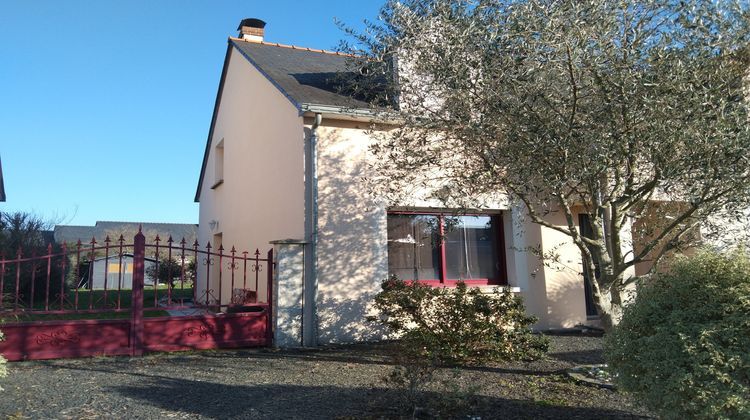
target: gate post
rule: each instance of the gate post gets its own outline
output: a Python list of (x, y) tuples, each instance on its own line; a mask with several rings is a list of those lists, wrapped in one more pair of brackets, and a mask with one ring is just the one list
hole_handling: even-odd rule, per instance
[(132, 290), (131, 313), (131, 331), (130, 350), (131, 356), (141, 356), (143, 353), (143, 335), (144, 331), (143, 320), (143, 297), (144, 285), (145, 265), (144, 261), (145, 257), (145, 238), (139, 226), (139, 230), (134, 239), (133, 266)]
[(286, 239), (272, 241), (275, 260), (273, 284), (272, 288), (273, 294), (273, 307), (272, 315), (274, 319), (274, 337), (273, 346), (279, 348), (291, 348), (303, 346), (303, 307), (305, 272), (305, 248), (308, 243), (303, 240)]
[(274, 257), (274, 253), (273, 248), (268, 251), (267, 258), (268, 263), (267, 272), (267, 300), (268, 306), (266, 334), (267, 346), (272, 346), (274, 337), (274, 311), (273, 302), (274, 298), (273, 287), (274, 263), (273, 259)]

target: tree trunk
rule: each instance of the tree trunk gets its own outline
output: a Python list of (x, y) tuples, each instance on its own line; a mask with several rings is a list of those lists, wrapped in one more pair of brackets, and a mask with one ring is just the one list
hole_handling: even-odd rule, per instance
[(613, 327), (619, 323), (622, 317), (623, 311), (623, 303), (625, 300), (625, 292), (620, 279), (616, 279), (611, 283), (610, 289), (601, 288), (601, 293), (594, 295), (595, 304), (600, 317), (602, 328), (607, 332), (611, 331)]

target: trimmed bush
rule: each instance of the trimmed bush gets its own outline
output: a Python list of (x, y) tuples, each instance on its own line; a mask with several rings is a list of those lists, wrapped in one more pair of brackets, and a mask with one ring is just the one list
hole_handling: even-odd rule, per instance
[(612, 369), (618, 373), (617, 382), (621, 388), (632, 393), (648, 407), (666, 418), (705, 418), (750, 419), (750, 262), (742, 250), (729, 255), (704, 252), (690, 259), (684, 258), (677, 261), (668, 273), (657, 275), (639, 287), (635, 300), (626, 307), (622, 321), (605, 339), (605, 354)]
[(529, 360), (539, 358), (547, 351), (548, 341), (545, 337), (533, 334), (529, 328), (537, 319), (527, 315), (521, 298), (512, 294), (509, 289), (496, 289), (491, 293), (483, 293), (479, 288), (469, 288), (462, 282), (454, 288), (428, 286), (415, 282), (406, 282), (392, 278), (383, 282), (381, 292), (376, 296), (375, 305), (381, 315), (377, 320), (388, 327), (390, 331), (401, 337), (402, 348), (408, 358), (436, 365), (474, 365), (492, 361), (517, 360)]

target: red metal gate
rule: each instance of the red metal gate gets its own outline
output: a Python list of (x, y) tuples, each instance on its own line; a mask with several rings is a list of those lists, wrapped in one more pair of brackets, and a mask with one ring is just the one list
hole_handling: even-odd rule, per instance
[(233, 246), (227, 254), (221, 245), (214, 251), (210, 243), (200, 250), (197, 241), (189, 247), (184, 239), (177, 244), (170, 237), (164, 245), (157, 235), (149, 245), (140, 230), (131, 244), (126, 244), (122, 236), (113, 243), (108, 237), (100, 247), (94, 238), (86, 247), (79, 241), (74, 246), (48, 247), (46, 255), (25, 257), (20, 250), (12, 260), (0, 255), (0, 318), (4, 321), (0, 326), (6, 340), (0, 343), (0, 353), (10, 360), (41, 359), (106, 355), (140, 355), (145, 352), (259, 346), (271, 345), (273, 338), (272, 312), (273, 254), (271, 249), (262, 259), (259, 251), (238, 253)]

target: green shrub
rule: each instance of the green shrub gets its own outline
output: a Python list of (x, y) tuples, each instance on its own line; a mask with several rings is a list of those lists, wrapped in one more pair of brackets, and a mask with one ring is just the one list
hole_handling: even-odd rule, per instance
[(531, 360), (542, 356), (549, 346), (546, 338), (532, 333), (529, 328), (537, 319), (526, 314), (521, 298), (513, 295), (509, 289), (496, 289), (491, 293), (483, 293), (479, 288), (469, 288), (462, 282), (454, 288), (432, 287), (413, 282), (406, 282), (392, 278), (383, 282), (381, 291), (375, 299), (375, 305), (380, 313), (378, 321), (388, 327), (390, 331), (400, 336), (403, 349), (407, 357), (437, 365), (475, 365), (490, 361), (513, 360)]
[[(183, 268), (183, 263), (176, 258), (165, 258), (163, 255), (159, 257), (159, 263), (148, 266), (145, 271), (146, 275), (151, 278), (157, 278), (159, 283), (165, 284), (169, 283), (173, 288), (181, 282), (179, 281), (193, 283), (195, 280), (195, 263), (193, 259), (186, 259)], [(184, 267), (184, 277), (182, 277)]]
[[(51, 229), (51, 224), (32, 214), (20, 212), (8, 213), (0, 212), (0, 255), (11, 260), (16, 260), (19, 250), (23, 258), (30, 258), (43, 256), (48, 254), (48, 244), (44, 232)], [(23, 262), (19, 265), (6, 263), (5, 268), (5, 279), (15, 279), (18, 275), (19, 283), (18, 292), (26, 303), (31, 300), (32, 278), (35, 282), (34, 299), (37, 303), (44, 300), (46, 292), (47, 261), (43, 258), (37, 258), (30, 261)], [(63, 258), (69, 271), (73, 271), (67, 257), (54, 257), (49, 261), (50, 267), (49, 297), (56, 296), (61, 292), (61, 286), (58, 280), (63, 276), (62, 267)], [(2, 292), (6, 296), (16, 293), (15, 281), (6, 281)], [(62, 251), (58, 245), (52, 244), (52, 254), (58, 254)]]
[(668, 273), (658, 275), (639, 287), (636, 298), (625, 310), (622, 322), (605, 338), (605, 354), (611, 367), (618, 373), (617, 381), (622, 389), (631, 392), (647, 406), (665, 418), (750, 418), (750, 260), (739, 250), (729, 256), (706, 252), (692, 258), (678, 260)]

